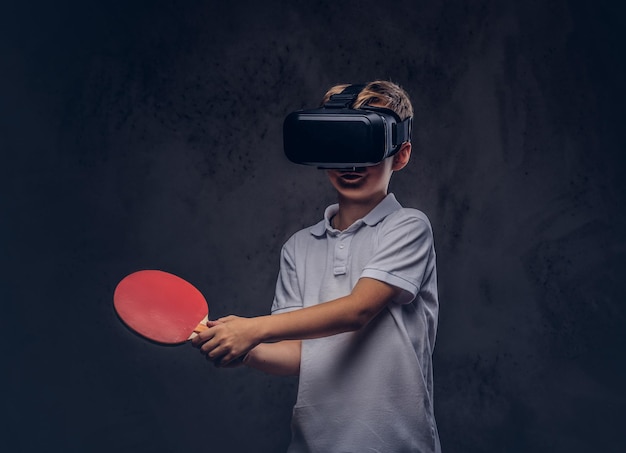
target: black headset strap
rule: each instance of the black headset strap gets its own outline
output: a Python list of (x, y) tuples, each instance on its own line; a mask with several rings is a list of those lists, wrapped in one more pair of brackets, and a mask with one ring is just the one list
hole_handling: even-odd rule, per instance
[(354, 84), (347, 87), (340, 93), (331, 96), (329, 100), (324, 105), (324, 107), (329, 108), (350, 108), (356, 99), (358, 95), (363, 89), (366, 86), (362, 84)]
[(412, 117), (409, 117), (395, 125), (394, 132), (393, 143), (398, 145), (411, 140), (412, 125), (413, 119)]

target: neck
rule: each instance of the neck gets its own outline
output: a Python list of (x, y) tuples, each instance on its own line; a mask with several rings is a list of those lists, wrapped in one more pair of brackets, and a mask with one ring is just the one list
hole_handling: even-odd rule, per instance
[(386, 194), (381, 194), (380, 196), (363, 201), (350, 199), (339, 195), (338, 200), (339, 209), (333, 219), (333, 227), (339, 230), (344, 230), (358, 220), (363, 218), (379, 204), (386, 196)]

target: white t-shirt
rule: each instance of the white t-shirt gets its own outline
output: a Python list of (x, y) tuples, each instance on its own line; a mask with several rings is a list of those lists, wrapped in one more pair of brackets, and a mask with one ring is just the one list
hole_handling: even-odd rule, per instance
[(322, 221), (312, 227), (297, 232), (283, 246), (280, 269), (272, 313), (277, 314), (329, 301), (349, 294), (361, 276), (376, 279), (403, 289), (399, 297), (361, 330), (303, 342), (298, 395), (292, 422), (293, 437), (288, 452), (354, 453), (371, 452), (441, 452), (434, 415), (432, 357), (438, 318), (438, 303), (435, 258), (432, 230), (428, 218), (419, 210), (402, 208), (393, 195), (389, 195), (368, 214), (342, 232), (331, 227), (330, 220), (337, 211), (338, 205), (329, 206)]

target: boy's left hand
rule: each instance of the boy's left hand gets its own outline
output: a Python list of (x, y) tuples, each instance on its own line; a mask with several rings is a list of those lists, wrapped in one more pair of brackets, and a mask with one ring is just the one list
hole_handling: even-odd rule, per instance
[(252, 319), (239, 317), (231, 315), (217, 320), (207, 322), (208, 330), (199, 333), (192, 341), (193, 346), (199, 348), (201, 352), (209, 360), (213, 361), (217, 366), (226, 367), (238, 358), (246, 354), (259, 343), (255, 333), (256, 322)]

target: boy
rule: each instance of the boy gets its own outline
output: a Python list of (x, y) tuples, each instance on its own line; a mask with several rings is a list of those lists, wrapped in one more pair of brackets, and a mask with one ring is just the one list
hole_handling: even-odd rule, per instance
[[(438, 317), (438, 304), (435, 259), (432, 230), (427, 217), (418, 210), (402, 208), (388, 188), (392, 173), (406, 167), (411, 154), (411, 142), (405, 141), (396, 153), (373, 166), (327, 170), (328, 177), (337, 194), (338, 203), (327, 208), (322, 221), (293, 235), (283, 247), (278, 281), (271, 315), (252, 318), (230, 316), (209, 323), (210, 329), (198, 335), (193, 342), (207, 358), (224, 367), (243, 355), (245, 365), (273, 374), (300, 375), (298, 394), (292, 421), (293, 438), (288, 452), (441, 452), (433, 408), (432, 356)], [(408, 95), (392, 82), (376, 81), (365, 85), (350, 108), (381, 107), (392, 110), (403, 120), (413, 115)], [(324, 102), (345, 88), (341, 85), (329, 89)]]

